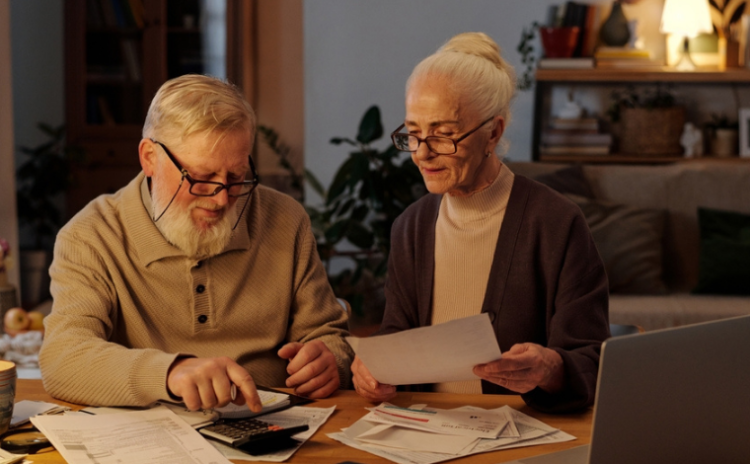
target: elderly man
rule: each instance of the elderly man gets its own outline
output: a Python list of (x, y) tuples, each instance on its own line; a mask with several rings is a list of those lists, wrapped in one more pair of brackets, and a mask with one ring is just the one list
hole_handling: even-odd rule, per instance
[(257, 411), (261, 408), (255, 385), (294, 387), (296, 393), (313, 398), (325, 397), (348, 384), (352, 353), (345, 341), (346, 316), (332, 292), (318, 256), (308, 217), (296, 200), (260, 185), (250, 155), (254, 140), (255, 120), (253, 110), (234, 86), (206, 76), (187, 75), (166, 82), (155, 95), (148, 112), (138, 152), (143, 172), (117, 193), (98, 197), (77, 214), (58, 234), (51, 268), (53, 309), (46, 321), (46, 336), (39, 359), (45, 388), (51, 395), (70, 402), (97, 405), (146, 405), (157, 400), (183, 400), (189, 409), (208, 408), (229, 404), (233, 383), (241, 393), (235, 401)]

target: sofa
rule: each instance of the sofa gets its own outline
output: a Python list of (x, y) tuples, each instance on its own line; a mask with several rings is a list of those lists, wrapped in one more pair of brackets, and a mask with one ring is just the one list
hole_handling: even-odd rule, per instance
[[(514, 173), (536, 179), (563, 193), (582, 207), (607, 269), (611, 291), (609, 313), (611, 323), (635, 325), (651, 330), (750, 314), (750, 248), (746, 245), (750, 235), (750, 163), (744, 160), (723, 160), (706, 158), (668, 164), (632, 165), (599, 164), (577, 165), (505, 161)], [(713, 262), (714, 257), (709, 226), (710, 214), (722, 214), (730, 210), (730, 219), (744, 221), (744, 248), (729, 253), (730, 265)], [(714, 274), (728, 267), (734, 267), (729, 277)], [(721, 284), (728, 279), (734, 279), (734, 286), (725, 291)]]

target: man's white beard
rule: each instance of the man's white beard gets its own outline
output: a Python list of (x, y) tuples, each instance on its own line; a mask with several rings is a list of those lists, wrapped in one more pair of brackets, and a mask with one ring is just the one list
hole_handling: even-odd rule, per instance
[(208, 209), (212, 208), (211, 203), (197, 196), (187, 209), (182, 209), (174, 204), (166, 208), (174, 193), (162, 195), (160, 189), (155, 186), (152, 190), (152, 203), (156, 217), (164, 212), (162, 217), (155, 224), (167, 241), (181, 250), (189, 257), (200, 260), (215, 256), (223, 251), (231, 239), (233, 232), (232, 228), (237, 220), (236, 204), (227, 208), (219, 219), (214, 221), (204, 230), (199, 229), (195, 224), (192, 218), (192, 210), (201, 205)]

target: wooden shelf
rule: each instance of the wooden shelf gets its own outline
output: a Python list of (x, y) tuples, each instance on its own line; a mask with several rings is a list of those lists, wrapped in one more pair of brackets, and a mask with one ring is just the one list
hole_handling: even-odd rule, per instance
[(538, 161), (548, 163), (576, 163), (599, 164), (658, 164), (681, 163), (699, 162), (734, 163), (750, 163), (750, 157), (746, 157), (742, 158), (737, 156), (731, 157), (708, 157), (688, 158), (672, 156), (638, 156), (613, 154), (607, 155), (579, 155), (571, 154), (569, 155), (542, 155)]
[(741, 68), (734, 68), (723, 71), (716, 69), (709, 69), (690, 72), (680, 72), (667, 67), (653, 69), (649, 68), (631, 69), (537, 69), (535, 79), (539, 82), (585, 82), (589, 83), (596, 82), (608, 83), (623, 82), (664, 82), (687, 83), (750, 83), (750, 70)]

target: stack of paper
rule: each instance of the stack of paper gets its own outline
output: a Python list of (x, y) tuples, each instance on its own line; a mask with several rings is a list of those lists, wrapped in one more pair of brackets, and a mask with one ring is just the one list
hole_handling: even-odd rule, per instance
[(493, 410), (489, 410), (468, 406), (452, 410), (433, 409), (418, 405), (406, 409), (383, 403), (348, 428), (328, 436), (342, 443), (403, 464), (430, 464), (488, 451), (573, 440), (575, 437), (545, 424), (507, 406)]

